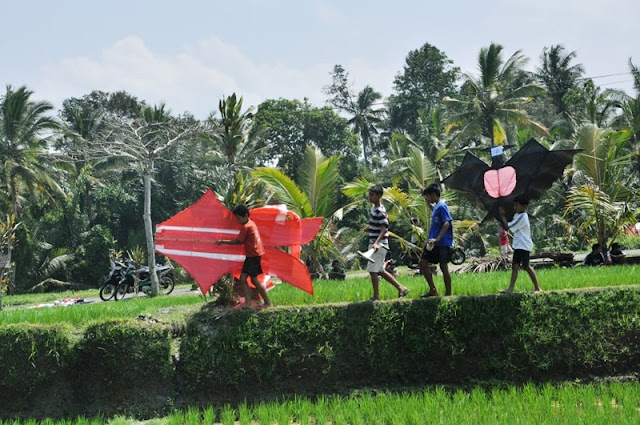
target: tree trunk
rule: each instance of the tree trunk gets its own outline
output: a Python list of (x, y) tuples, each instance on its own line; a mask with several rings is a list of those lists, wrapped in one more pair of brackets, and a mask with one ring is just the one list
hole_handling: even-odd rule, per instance
[(143, 172), (144, 188), (144, 209), (143, 218), (145, 229), (145, 234), (147, 249), (148, 264), (151, 282), (151, 296), (156, 296), (159, 292), (159, 282), (156, 271), (155, 251), (155, 247), (152, 222), (151, 221), (151, 177), (154, 164), (151, 158), (148, 163), (148, 168)]
[(368, 139), (364, 136), (362, 136), (361, 139), (363, 147), (363, 156), (365, 167), (369, 168), (368, 167), (369, 161), (368, 162), (367, 147)]
[(494, 132), (493, 119), (492, 117), (488, 117), (487, 120), (487, 128), (488, 134), (490, 138), (490, 145), (492, 149), (494, 146)]

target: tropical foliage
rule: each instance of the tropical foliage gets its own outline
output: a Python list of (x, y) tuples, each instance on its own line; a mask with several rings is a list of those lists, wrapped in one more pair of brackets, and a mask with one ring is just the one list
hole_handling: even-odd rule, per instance
[[(596, 241), (607, 245), (616, 240), (630, 240), (621, 232), (640, 219), (638, 197), (640, 190), (640, 72), (630, 59), (626, 65), (635, 84), (633, 93), (598, 86), (597, 77), (588, 78), (576, 52), (557, 44), (543, 48), (534, 73), (524, 70), (528, 59), (519, 49), (507, 57), (501, 44), (493, 43), (477, 52), (478, 73), (463, 75), (445, 53), (427, 42), (406, 55), (406, 62), (393, 80), (393, 91), (386, 99), (379, 90), (364, 82), (358, 87), (344, 67), (336, 64), (324, 89), (328, 104), (316, 107), (307, 99), (267, 99), (254, 106), (246, 105), (238, 93), (214, 101), (211, 115), (202, 121), (187, 113), (175, 115), (163, 104), (151, 106), (123, 90), (110, 93), (97, 90), (81, 97), (65, 99), (57, 118), (51, 103), (38, 100), (29, 88), (8, 86), (0, 98), (0, 207), (13, 221), (3, 227), (13, 270), (8, 274), (16, 291), (25, 291), (48, 276), (96, 287), (109, 268), (108, 253), (111, 248), (124, 252), (143, 245), (149, 263), (155, 263), (152, 227), (195, 202), (207, 188), (212, 188), (228, 207), (243, 202), (251, 207), (282, 202), (302, 217), (323, 216), (325, 220), (317, 238), (302, 251), (303, 259), (316, 268), (340, 257), (351, 268), (353, 253), (366, 242), (361, 230), (366, 226), (366, 192), (373, 183), (385, 186), (384, 202), (390, 212), (393, 256), (411, 248), (419, 249), (431, 214), (420, 193), (425, 184), (438, 183), (456, 169), (467, 150), (487, 159), (485, 149), (495, 144), (521, 146), (533, 136), (550, 149), (583, 149), (561, 178), (531, 208), (533, 237), (538, 250), (578, 250)], [(496, 224), (479, 224), (485, 214), (444, 186), (443, 195), (452, 211), (457, 244), (478, 255), (497, 251)]]

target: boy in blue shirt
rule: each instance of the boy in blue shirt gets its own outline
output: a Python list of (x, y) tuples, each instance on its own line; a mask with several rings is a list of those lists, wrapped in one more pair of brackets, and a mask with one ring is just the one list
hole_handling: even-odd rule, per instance
[(430, 267), (431, 264), (439, 264), (443, 274), (445, 289), (445, 296), (449, 296), (452, 294), (451, 287), (451, 277), (448, 268), (448, 264), (451, 253), (451, 248), (453, 244), (453, 231), (452, 218), (446, 204), (440, 200), (440, 190), (438, 184), (432, 184), (423, 190), (422, 195), (433, 210), (431, 224), (429, 231), (427, 244), (421, 256), (420, 265), (420, 271), (427, 281), (430, 291), (420, 296), (425, 297), (438, 296), (439, 294), (434, 282)]

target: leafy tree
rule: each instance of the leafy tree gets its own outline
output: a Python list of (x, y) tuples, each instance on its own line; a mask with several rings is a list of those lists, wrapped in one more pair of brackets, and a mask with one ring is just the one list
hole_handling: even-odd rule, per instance
[(109, 122), (108, 131), (105, 138), (99, 142), (91, 144), (92, 150), (91, 154), (100, 159), (100, 155), (121, 158), (129, 163), (130, 167), (141, 175), (144, 185), (144, 209), (143, 218), (148, 260), (152, 285), (152, 294), (156, 296), (160, 287), (155, 269), (155, 248), (151, 215), (151, 188), (153, 176), (156, 170), (156, 161), (169, 160), (166, 156), (167, 152), (175, 145), (186, 142), (196, 129), (192, 126), (184, 127), (181, 123), (171, 116), (170, 111), (166, 109), (164, 103), (158, 106), (142, 106), (140, 118), (132, 119), (113, 119)]
[(578, 81), (584, 75), (584, 67), (580, 64), (571, 64), (576, 57), (575, 50), (566, 54), (563, 45), (552, 45), (554, 46), (544, 48), (541, 57), (542, 64), (537, 69), (537, 75), (547, 88), (547, 91), (552, 100), (557, 112), (564, 114), (568, 112), (563, 99), (569, 90), (575, 87)]
[(402, 73), (397, 75), (394, 80), (394, 94), (388, 99), (388, 106), (390, 117), (389, 125), (391, 129), (403, 129), (414, 135), (417, 129), (418, 111), (424, 109), (428, 115), (433, 107), (441, 103), (442, 97), (454, 95), (456, 89), (455, 85), (459, 75), (459, 68), (453, 65), (453, 61), (448, 58), (445, 53), (426, 42), (421, 48), (409, 52), (406, 58)]
[(521, 52), (517, 51), (505, 62), (502, 58), (503, 46), (493, 43), (488, 47), (481, 49), (478, 57), (479, 77), (474, 77), (468, 74), (464, 74), (464, 81), (458, 98), (445, 97), (444, 101), (446, 106), (451, 109), (451, 114), (449, 130), (459, 130), (458, 137), (472, 137), (481, 134), (489, 139), (492, 147), (496, 143), (503, 144), (506, 139), (506, 125), (511, 123), (529, 127), (542, 134), (546, 134), (547, 130), (543, 125), (532, 119), (522, 107), (527, 103), (531, 102), (532, 97), (544, 93), (544, 89), (536, 83), (527, 82), (522, 77), (523, 67), (527, 60)]
[(353, 83), (349, 81), (349, 73), (339, 64), (334, 66), (333, 72), (331, 73), (332, 79), (332, 84), (323, 87), (323, 93), (329, 96), (328, 103), (337, 110), (348, 110), (354, 102)]
[(338, 115), (329, 107), (318, 108), (312, 106), (306, 101), (279, 99), (275, 100), (269, 99), (260, 104), (255, 116), (255, 126), (260, 132), (259, 138), (266, 148), (264, 156), (260, 162), (265, 165), (274, 165), (281, 169), (296, 182), (298, 177), (300, 157), (309, 145), (316, 147), (326, 156), (341, 155), (340, 168), (340, 175), (347, 180), (357, 173), (358, 167), (358, 156), (357, 137), (350, 132), (348, 121)]
[(139, 101), (136, 97), (131, 95), (125, 91), (119, 91), (111, 93), (99, 91), (94, 91), (80, 98), (71, 98), (63, 100), (63, 106), (60, 115), (63, 121), (70, 123), (74, 121), (74, 115), (76, 110), (85, 111), (92, 114), (103, 114), (111, 118), (125, 118), (132, 119), (140, 117), (141, 106), (144, 106), (144, 101)]

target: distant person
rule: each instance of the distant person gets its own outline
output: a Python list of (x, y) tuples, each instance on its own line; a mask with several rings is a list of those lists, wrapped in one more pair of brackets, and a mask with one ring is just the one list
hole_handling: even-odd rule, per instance
[(451, 251), (453, 243), (453, 227), (452, 218), (446, 203), (440, 200), (440, 189), (438, 184), (432, 184), (423, 190), (422, 195), (432, 210), (431, 224), (429, 230), (427, 243), (422, 253), (420, 263), (420, 271), (426, 280), (429, 287), (429, 291), (420, 297), (426, 297), (439, 296), (439, 293), (435, 285), (430, 265), (439, 264), (443, 274), (445, 289), (445, 296), (452, 296), (451, 281), (451, 277), (448, 268), (448, 263), (451, 257)]
[(272, 304), (267, 294), (266, 288), (262, 285), (258, 276), (263, 273), (261, 266), (261, 258), (265, 252), (257, 226), (250, 218), (249, 210), (245, 204), (239, 204), (234, 207), (232, 212), (242, 227), (236, 240), (217, 240), (216, 244), (223, 244), (236, 245), (243, 244), (245, 249), (245, 260), (241, 271), (240, 280), (241, 284), (244, 289), (244, 295), (245, 301), (243, 306), (247, 307), (251, 306), (251, 289), (247, 282), (247, 277), (251, 277), (251, 282), (258, 291), (264, 302), (264, 307), (270, 307)]
[(393, 259), (392, 259), (385, 261), (385, 270), (390, 274), (394, 276), (398, 275), (397, 265), (397, 261)]
[(513, 235), (513, 247), (512, 272), (509, 287), (501, 293), (513, 293), (518, 275), (520, 267), (527, 271), (534, 286), (534, 292), (540, 292), (541, 290), (536, 274), (530, 264), (530, 253), (534, 246), (531, 238), (531, 234), (529, 218), (526, 210), (529, 203), (528, 195), (520, 194), (515, 197), (513, 201), (513, 205), (515, 213), (512, 221), (508, 222), (504, 215), (504, 209), (500, 206), (499, 211), (502, 223), (506, 229), (511, 231)]
[(419, 231), (420, 221), (418, 217), (412, 217), (411, 220), (412, 229), (411, 233), (410, 240), (411, 245), (406, 255), (407, 261), (406, 265), (415, 270), (415, 274), (419, 273), (420, 252), (417, 247), (418, 241), (418, 236), (417, 232)]
[(626, 255), (624, 253), (621, 248), (622, 248), (620, 244), (618, 243), (613, 243), (611, 247), (610, 256), (611, 260), (611, 264), (617, 265), (622, 264), (624, 264)]
[(324, 269), (322, 265), (311, 260), (307, 260), (305, 263), (309, 272), (310, 276), (312, 280), (323, 279), (324, 277)]
[(598, 266), (605, 265), (607, 261), (602, 249), (602, 246), (598, 243), (592, 245), (592, 250), (585, 258), (582, 265), (589, 266)]
[(383, 194), (383, 188), (377, 184), (369, 188), (368, 194), (368, 198), (372, 206), (369, 212), (369, 220), (367, 229), (368, 235), (369, 249), (375, 250), (371, 257), (375, 261), (367, 263), (367, 272), (369, 272), (373, 289), (373, 296), (370, 300), (375, 301), (379, 300), (379, 276), (386, 280), (397, 289), (399, 299), (404, 297), (408, 294), (409, 289), (399, 283), (394, 276), (389, 273), (385, 270), (384, 263), (389, 248), (388, 243), (388, 232), (389, 222), (386, 210), (381, 203), (381, 199)]
[(513, 249), (511, 247), (507, 230), (500, 228), (498, 235), (501, 254), (503, 256), (507, 256), (512, 253), (513, 253)]
[(345, 270), (344, 269), (340, 267), (340, 263), (337, 259), (332, 262), (332, 266), (328, 273), (328, 278), (334, 280), (344, 280), (346, 276)]

